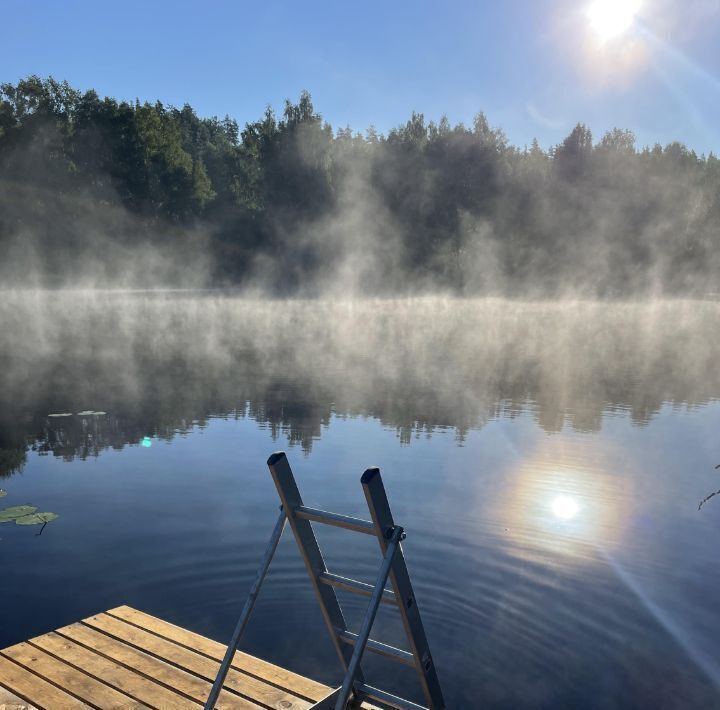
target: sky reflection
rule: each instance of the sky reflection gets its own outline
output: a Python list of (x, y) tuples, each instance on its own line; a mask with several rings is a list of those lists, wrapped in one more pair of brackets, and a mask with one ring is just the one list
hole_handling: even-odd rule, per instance
[[(717, 605), (720, 496), (697, 510), (698, 501), (719, 486), (717, 433), (720, 429), (719, 306), (715, 303), (564, 305), (433, 301), (416, 304), (271, 304), (257, 308), (232, 299), (157, 304), (144, 298), (117, 310), (119, 321), (145, 309), (148, 317), (122, 329), (104, 315), (112, 302), (79, 310), (98, 327), (81, 333), (78, 309), (49, 303), (37, 338), (17, 330), (0, 391), (5, 418), (0, 425), (10, 475), (1, 481), (7, 505), (31, 501), (62, 516), (39, 538), (18, 526), (3, 526), (0, 555), (19, 583), (4, 585), (0, 607), (14, 610), (0, 623), (0, 646), (14, 643), (119, 604), (130, 604), (219, 640), (227, 640), (250, 585), (277, 509), (277, 495), (263, 463), (272, 450), (286, 449), (308, 504), (364, 518), (368, 513), (358, 480), (367, 465), (380, 465), (396, 519), (409, 531), (405, 552), (449, 707), (528, 708), (585, 708), (589, 710), (716, 707), (720, 629)], [(283, 540), (244, 643), (246, 651), (333, 684), (339, 669), (292, 536)], [(330, 570), (372, 582), (378, 566), (377, 544), (365, 537), (318, 531)], [(402, 627), (380, 618), (377, 639), (402, 646)], [(416, 687), (378, 671), (377, 684), (407, 695)], [(353, 595), (347, 602), (348, 618), (359, 625), (367, 601)], [(67, 412), (93, 412), (92, 416), (47, 417)]]

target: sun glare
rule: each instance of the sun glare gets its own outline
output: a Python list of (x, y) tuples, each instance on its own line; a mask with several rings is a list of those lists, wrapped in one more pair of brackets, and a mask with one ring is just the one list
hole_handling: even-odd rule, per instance
[(565, 520), (570, 520), (579, 512), (580, 506), (574, 498), (564, 495), (559, 495), (554, 500), (552, 504), (552, 511), (556, 517)]
[(587, 14), (591, 26), (601, 40), (605, 41), (618, 36), (630, 29), (640, 8), (641, 0), (596, 0), (588, 7)]

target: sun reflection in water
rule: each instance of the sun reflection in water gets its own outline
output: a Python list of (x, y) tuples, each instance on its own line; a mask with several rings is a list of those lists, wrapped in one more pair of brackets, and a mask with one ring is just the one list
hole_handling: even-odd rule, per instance
[[(526, 575), (534, 589), (553, 589), (561, 584), (567, 589), (597, 580), (600, 594), (613, 594), (606, 598), (620, 609), (638, 601), (713, 682), (720, 686), (720, 669), (715, 658), (709, 656), (681, 609), (672, 608), (652, 584), (656, 578), (649, 570), (660, 561), (647, 556), (652, 550), (643, 550), (629, 533), (645, 519), (649, 512), (639, 480), (651, 480), (648, 473), (636, 470), (637, 465), (624, 449), (608, 442), (593, 442), (579, 437), (575, 440), (544, 439), (532, 455), (504, 474), (508, 486), (497, 486), (498, 498), (492, 498), (489, 514), (497, 513), (503, 530), (503, 552), (510, 560), (511, 574)], [(515, 600), (513, 587), (502, 600)], [(581, 605), (567, 613), (579, 613)]]
[(598, 560), (598, 545), (611, 549), (623, 544), (625, 530), (632, 519), (633, 477), (628, 473), (629, 465), (622, 452), (606, 444), (602, 447), (589, 446), (587, 441), (563, 442), (549, 440), (543, 442), (534, 453), (506, 475), (506, 485), (499, 487), (494, 505), (505, 533), (504, 538), (512, 555), (519, 558), (536, 560), (549, 554), (562, 556), (565, 562)]

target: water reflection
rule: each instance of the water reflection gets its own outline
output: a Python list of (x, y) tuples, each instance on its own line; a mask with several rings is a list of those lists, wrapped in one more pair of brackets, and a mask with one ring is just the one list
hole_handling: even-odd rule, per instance
[[(252, 302), (234, 298), (76, 295), (0, 299), (0, 465), (6, 473), (24, 471), (5, 486), (18, 501), (33, 501), (61, 517), (38, 538), (4, 526), (0, 548), (4, 564), (21, 583), (0, 589), (0, 608), (13, 609), (0, 623), (0, 645), (16, 642), (121, 603), (129, 603), (213, 637), (227, 640), (265, 544), (278, 504), (263, 463), (271, 449), (295, 447), (290, 456), (307, 503), (359, 516), (367, 515), (357, 480), (365, 466), (380, 463), (396, 517), (409, 530), (406, 555), (450, 707), (547, 708), (715, 707), (718, 703), (719, 617), (716, 600), (720, 521), (714, 499), (698, 513), (697, 501), (716, 487), (720, 380), (719, 304), (678, 302), (647, 304), (533, 304), (435, 299), (349, 303)], [(289, 537), (281, 545), (245, 643), (249, 651), (333, 684), (337, 666), (294, 542)], [(378, 566), (377, 544), (321, 532), (321, 544), (331, 570), (372, 582)], [(372, 664), (367, 675), (404, 695), (416, 686)], [(383, 615), (374, 634), (390, 644), (403, 645), (402, 628)], [(350, 624), (359, 624), (366, 601), (352, 596), (345, 605)]]
[(546, 432), (558, 432), (567, 424), (581, 432), (598, 432), (604, 416), (628, 412), (635, 424), (646, 425), (666, 402), (678, 407), (701, 407), (720, 395), (719, 342), (707, 334), (720, 330), (720, 303), (669, 301), (648, 304), (526, 303), (488, 299), (478, 301), (436, 298), (348, 302), (259, 301), (210, 295), (74, 293), (54, 294), (10, 292), (0, 302), (3, 343), (0, 364), (0, 476), (21, 468), (23, 452), (31, 448), (66, 458), (93, 456), (103, 449), (138, 443), (149, 437), (167, 439), (204, 425), (212, 415), (254, 419), (309, 452), (333, 416), (373, 416), (396, 431), (401, 444), (409, 444), (414, 437), (452, 428), (460, 445), (470, 431), (500, 417), (512, 418), (529, 411)]
[(520, 462), (517, 469), (508, 473), (506, 490), (497, 505), (505, 512), (505, 524), (516, 549), (513, 554), (520, 556), (534, 555), (543, 550), (582, 559), (597, 560), (596, 545), (612, 548), (623, 544), (624, 531), (633, 520), (632, 498), (634, 488), (646, 477), (622, 453), (606, 443), (602, 448), (583, 437), (579, 440), (545, 439), (533, 454)]

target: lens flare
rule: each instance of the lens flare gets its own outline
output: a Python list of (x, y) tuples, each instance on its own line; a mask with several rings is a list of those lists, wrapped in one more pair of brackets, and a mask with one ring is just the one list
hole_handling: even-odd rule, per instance
[(553, 514), (558, 518), (565, 520), (569, 520), (575, 517), (580, 510), (580, 506), (574, 498), (564, 495), (560, 495), (553, 500), (552, 507)]
[(587, 8), (587, 16), (591, 26), (601, 40), (605, 41), (618, 36), (630, 29), (640, 8), (641, 0), (596, 0)]

